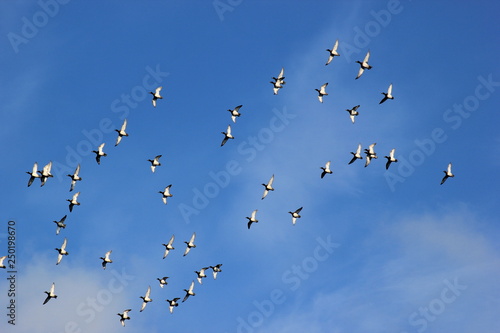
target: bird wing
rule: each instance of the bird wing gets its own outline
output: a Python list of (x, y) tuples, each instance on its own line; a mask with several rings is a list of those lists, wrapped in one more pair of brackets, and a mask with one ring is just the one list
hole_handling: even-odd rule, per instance
[(392, 92), (392, 84), (389, 85), (391, 86), (389, 86), (387, 94), (390, 96), (391, 96)]
[(102, 143), (98, 148), (99, 155), (102, 155), (103, 153), (103, 148), (105, 145), (105, 143)]
[(332, 49), (332, 52), (336, 52), (338, 47), (338, 43), (339, 43), (338, 39), (337, 39)]
[(235, 111), (237, 111), (238, 113), (239, 109), (243, 106), (241, 105), (237, 106), (234, 110)]
[(61, 247), (61, 250), (64, 251), (65, 251), (65, 250), (67, 243), (67, 238), (65, 238)]
[(116, 146), (121, 142), (122, 136), (119, 134), (116, 140), (115, 145)]
[(326, 83), (322, 85), (320, 89), (320, 93), (322, 94), (326, 94), (326, 86), (329, 84), (327, 83)]
[(156, 97), (160, 96), (160, 91), (162, 90), (162, 86), (160, 86), (156, 88), (155, 92), (155, 96), (158, 96)]
[(127, 119), (124, 119), (123, 123), (120, 130), (122, 132), (126, 130), (127, 124)]
[(78, 164), (75, 170), (74, 175), (74, 176), (78, 176), (80, 171), (80, 164)]
[(355, 123), (355, 116), (352, 114), (350, 114), (350, 118), (353, 124)]
[(370, 51), (368, 51), (365, 57), (363, 62), (366, 63), (369, 61), (370, 55)]
[(356, 154), (359, 155), (361, 154), (361, 150), (362, 148), (361, 144), (359, 144), (357, 149)]
[(194, 232), (191, 237), (189, 243), (192, 244), (193, 244), (196, 236), (196, 233)]
[(173, 234), (168, 243), (169, 246), (172, 246), (173, 243), (175, 238), (175, 234), (174, 236)]
[(154, 96), (152, 100), (152, 104), (155, 108), (156, 106), (156, 99)]
[(51, 287), (49, 292), (51, 296), (52, 295), (53, 296), (55, 292), (55, 283), (53, 283)]
[(78, 195), (79, 197), (80, 192), (78, 192), (74, 194), (73, 197), (73, 201), (77, 201)]
[(303, 207), (301, 207), (299, 208), (294, 212), (298, 214), (299, 214)]
[(358, 105), (354, 107), (353, 106), (352, 110), (355, 111), (361, 106), (359, 105)]
[(284, 74), (284, 68), (282, 68), (278, 76), (278, 80), (281, 80), (283, 78)]
[(273, 174), (268, 183), (267, 186), (272, 187), (272, 186), (274, 179), (274, 174)]
[(257, 209), (253, 211), (251, 215), (251, 219), (254, 220), (256, 216), (256, 214), (258, 210)]
[(145, 298), (149, 298), (150, 296), (151, 291), (151, 287), (149, 285), (146, 293)]
[(452, 164), (451, 161), (448, 165), (447, 169), (447, 173), (450, 174), (452, 173), (451, 168), (452, 168)]
[(226, 133), (227, 131), (227, 136), (230, 136), (231, 134), (231, 127), (232, 126), (228, 125), (227, 129)]
[(192, 294), (194, 287), (194, 280), (193, 280), (189, 288), (189, 292), (191, 292)]
[(107, 252), (106, 251), (105, 258), (107, 260), (109, 260), (110, 256), (110, 255), (112, 252), (112, 250), (111, 250)]
[(357, 79), (363, 74), (364, 70), (363, 66), (362, 68), (361, 66), (360, 68), (357, 75), (356, 79)]
[(389, 155), (392, 161), (393, 158), (394, 160), (395, 149), (395, 148), (391, 150)]
[(37, 174), (38, 165), (37, 162), (35, 162), (32, 169), (32, 175), (35, 174)]

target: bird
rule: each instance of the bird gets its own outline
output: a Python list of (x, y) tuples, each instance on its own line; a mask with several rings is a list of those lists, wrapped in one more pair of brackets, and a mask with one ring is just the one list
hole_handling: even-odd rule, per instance
[(238, 106), (231, 110), (232, 109), (228, 109), (228, 110), (231, 114), (232, 121), (235, 123), (236, 123), (236, 117), (238, 117), (242, 114), (239, 113), (239, 109), (243, 106), (241, 105)]
[(367, 167), (370, 163), (373, 158), (377, 159), (378, 157), (374, 151), (374, 146), (377, 144), (375, 143), (374, 143), (370, 145), (368, 149), (365, 149), (366, 158), (365, 167)]
[(174, 249), (173, 245), (172, 245), (175, 238), (175, 235), (172, 235), (172, 236), (167, 244), (163, 244), (161, 245), (165, 246), (165, 251), (163, 257), (163, 259), (165, 259), (169, 253), (169, 251)]
[(42, 171), (38, 171), (39, 175), (40, 173), (41, 182), (41, 186), (44, 186), (46, 182), (46, 181), (49, 177), (53, 177), (54, 176), (50, 173), (51, 171), (52, 163), (51, 161), (46, 165), (45, 165)]
[(161, 164), (159, 160), (162, 156), (163, 155), (157, 155), (153, 160), (149, 159), (148, 160), (151, 164), (151, 170), (154, 174), (156, 166), (161, 166)]
[(126, 131), (127, 123), (127, 119), (124, 119), (124, 120), (121, 126), (120, 130), (116, 129), (115, 130), (118, 134), (118, 136), (116, 140), (115, 146), (117, 146), (121, 141), (123, 136), (129, 136), (128, 132), (127, 134)]
[(363, 62), (357, 61), (355, 62), (360, 64), (360, 68), (357, 77), (354, 79), (358, 79), (363, 73), (365, 69), (369, 69), (368, 70), (372, 68), (368, 63), (370, 55), (370, 51), (368, 51), (364, 58)]
[(274, 180), (274, 173), (270, 179), (267, 184), (262, 184), (265, 188), (263, 195), (261, 199), (264, 199), (267, 195), (269, 191), (274, 191), (274, 187), (273, 189), (272, 184)]
[(361, 152), (361, 148), (362, 150), (361, 144), (359, 144), (357, 149), (356, 152), (352, 152), (350, 153), (354, 156), (353, 157), (348, 164), (351, 164), (358, 159), (362, 159)]
[(222, 271), (220, 267), (224, 264), (218, 264), (214, 266), (210, 266), (211, 270), (212, 269), (214, 281), (215, 280), (217, 276), (217, 272), (218, 273)]
[(259, 222), (256, 218), (256, 214), (258, 210), (257, 209), (252, 212), (250, 217), (246, 217), (247, 220), (248, 218), (248, 222), (247, 224), (249, 230), (252, 223), (256, 223)]
[(139, 297), (144, 300), (143, 301), (140, 311), (141, 313), (144, 310), (148, 302), (154, 301), (150, 298), (151, 288), (149, 285), (146, 293), (145, 296), (141, 296)]
[(167, 204), (167, 198), (174, 196), (170, 193), (170, 189), (172, 185), (173, 184), (171, 184), (166, 187), (164, 187), (166, 188), (162, 191), (157, 192), (162, 194), (162, 200), (164, 204)]
[(96, 161), (100, 166), (100, 160), (102, 156), (107, 156), (107, 155), (103, 150), (104, 145), (105, 147), (105, 143), (102, 143), (98, 148), (98, 150), (96, 151), (91, 151), (96, 154)]
[(5, 256), (0, 257), (0, 268), (4, 268), (5, 269), (6, 267), (3, 263), (4, 261), (7, 257), (7, 255)]
[(60, 232), (60, 229), (64, 229), (66, 226), (66, 224), (64, 223), (67, 217), (67, 215), (65, 215), (58, 221), (53, 221), (57, 226), (56, 230), (56, 234), (57, 236)]
[(384, 95), (384, 96), (382, 100), (378, 103), (380, 104), (384, 103), (386, 100), (390, 99), (394, 99), (394, 97), (392, 95), (392, 82), (388, 88), (388, 89), (387, 93), (384, 92), (380, 93)]
[(72, 181), (71, 183), (70, 192), (73, 191), (77, 181), (81, 181), (82, 179), (83, 178), (79, 177), (80, 168), (80, 164), (78, 164), (73, 174), (74, 175), (67, 174), (69, 175), (66, 175), (70, 177)]
[(270, 81), (271, 84), (273, 84), (273, 89), (274, 95), (277, 95), (279, 90), (279, 89), (283, 88), (283, 85), (287, 83), (284, 80), (284, 68), (282, 68), (278, 77), (275, 77), (271, 78), (275, 81)]
[(104, 256), (105, 257), (100, 257), (101, 261), (102, 259), (102, 266), (104, 270), (106, 269), (106, 265), (113, 262), (110, 258), (110, 253), (111, 255), (112, 251), (111, 249), (110, 251), (106, 252)]
[(231, 133), (231, 127), (232, 126), (228, 125), (226, 132), (220, 132), (225, 136), (222, 141), (221, 146), (221, 147), (230, 139), (234, 139), (234, 137)]
[(357, 116), (359, 115), (359, 111), (358, 113), (357, 110), (360, 106), (361, 105), (356, 105), (358, 106), (355, 106), (351, 109), (346, 109), (346, 111), (350, 113), (349, 114), (351, 120), (354, 125), (355, 122), (355, 116)]
[(74, 194), (71, 200), (69, 199), (67, 199), (65, 200), (70, 202), (69, 206), (69, 210), (71, 213), (74, 205), (79, 205), (81, 204), (77, 201), (78, 195), (79, 197), (80, 192), (78, 192)]
[(323, 102), (323, 96), (328, 95), (328, 93), (326, 93), (326, 87), (328, 84), (327, 82), (320, 87), (320, 89), (315, 89), (318, 93), (318, 99), (322, 104)]
[(153, 95), (152, 99), (152, 103), (154, 107), (156, 107), (156, 103), (157, 99), (163, 99), (163, 98), (160, 94), (161, 89), (162, 91), (162, 86), (158, 87), (157, 87), (154, 93), (152, 92), (149, 93)]
[(119, 315), (121, 317), (120, 320), (122, 326), (125, 327), (125, 320), (130, 320), (130, 317), (128, 316), (128, 312), (132, 311), (131, 309), (127, 309), (122, 312), (124, 313), (120, 313), (116, 314)]
[(386, 167), (386, 169), (387, 171), (392, 162), (398, 162), (398, 161), (394, 156), (395, 152), (395, 148), (390, 151), (389, 156), (384, 156), (387, 160)]
[(170, 277), (164, 276), (166, 277), (158, 278), (157, 279), (159, 282), (161, 288), (162, 288), (166, 285), (168, 284), (167, 279)]
[(202, 283), (202, 278), (206, 278), (207, 277), (205, 273), (205, 270), (209, 269), (211, 267), (204, 267), (199, 270), (201, 271), (194, 271), (197, 275), (197, 280), (201, 285)]
[(193, 292), (194, 286), (194, 280), (193, 280), (188, 290), (184, 289), (184, 290), (186, 293), (186, 294), (183, 299), (182, 302), (184, 302), (190, 297), (188, 296), (193, 296), (197, 295)]
[(44, 301), (43, 304), (44, 305), (52, 298), (57, 298), (57, 295), (55, 293), (55, 283), (53, 283), (50, 289), (50, 291), (46, 291), (44, 292), (48, 295), (47, 296)]
[(300, 214), (299, 216), (299, 214), (303, 207), (301, 207), (299, 208), (293, 212), (289, 211), (289, 213), (290, 213), (292, 217), (292, 222), (294, 226), (295, 224), (297, 219), (302, 217), (301, 216)]
[(170, 313), (173, 313), (173, 309), (178, 306), (178, 305), (177, 301), (181, 298), (175, 298), (171, 300), (166, 299), (168, 300), (165, 300), (169, 303), (169, 307)]
[(331, 174), (333, 173), (330, 168), (331, 161), (330, 161), (326, 162), (326, 163), (324, 167), (319, 167), (324, 171), (321, 174), (321, 178), (322, 178), (327, 174)]
[(456, 176), (452, 173), (451, 168), (452, 170), (452, 164), (451, 161), (448, 165), (447, 170), (443, 171), (445, 174), (445, 175), (442, 179), (440, 185), (444, 184), (444, 183), (449, 177), (453, 177)]
[(329, 58), (326, 63), (325, 65), (327, 65), (332, 61), (335, 56), (340, 56), (340, 55), (337, 51), (338, 45), (338, 41), (337, 39), (332, 49), (327, 49), (325, 50), (329, 52)]
[(67, 244), (67, 240), (65, 237), (62, 245), (60, 249), (58, 248), (56, 248), (54, 249), (58, 251), (58, 257), (56, 265), (58, 265), (61, 261), (63, 257), (64, 256), (69, 254), (65, 249)]
[(26, 186), (30, 187), (32, 184), (35, 178), (41, 178), (41, 176), (38, 171), (38, 165), (36, 161), (34, 164), (31, 172), (27, 172), (25, 173), (30, 174), (30, 179), (29, 177), (28, 185)]
[(183, 255), (184, 256), (185, 256), (189, 253), (191, 248), (195, 248), (197, 246), (194, 244), (195, 236), (196, 238), (196, 233), (194, 232), (191, 237), (189, 241), (189, 242), (184, 241), (185, 244), (187, 244), (187, 246)]

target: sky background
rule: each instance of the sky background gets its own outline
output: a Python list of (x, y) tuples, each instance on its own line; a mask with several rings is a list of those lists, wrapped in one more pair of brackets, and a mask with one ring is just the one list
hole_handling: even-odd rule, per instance
[[(0, 119), (1, 187), (0, 256), (7, 254), (7, 221), (16, 221), (16, 326), (7, 324), (8, 280), (0, 278), (1, 332), (257, 332), (498, 332), (500, 261), (498, 207), (500, 152), (499, 117), (500, 87), (498, 2), (408, 1), (145, 1), (138, 3), (56, 1), (1, 1), (0, 6)], [(201, 267), (223, 263), (216, 281), (210, 276), (194, 288), (195, 294), (169, 314), (166, 298), (182, 297)], [(28, 188), (28, 172), (37, 161), (40, 169), (51, 160), (53, 177), (42, 188), (38, 179)], [(359, 142), (365, 148), (374, 142), (378, 158), (365, 168), (363, 160), (347, 165)], [(68, 212), (70, 177), (79, 161), (83, 180), (76, 185), (81, 205)], [(284, 66), (286, 85), (274, 96), (270, 81)], [(372, 68), (355, 81), (359, 64), (369, 49)], [(127, 117), (129, 135), (115, 148), (116, 131)], [(104, 141), (107, 155), (98, 166), (91, 151)], [(148, 92), (161, 85), (163, 98), (154, 109)], [(196, 231), (196, 248), (183, 258), (184, 242)], [(340, 55), (325, 67), (329, 49), (338, 38)], [(394, 147), (398, 160), (386, 173), (384, 156)], [(66, 236), (68, 256), (56, 267), (57, 251)], [(220, 147), (224, 129), (231, 123), (235, 139)], [(261, 201), (263, 186), (274, 173), (274, 191)], [(162, 261), (163, 245), (175, 233), (174, 250)], [(173, 195), (165, 206), (158, 192), (171, 183)], [(68, 213), (66, 229), (56, 236), (54, 222)], [(150, 284), (152, 301), (140, 314), (141, 298)], [(161, 154), (161, 165), (153, 175), (146, 160)], [(321, 105), (314, 90), (328, 81), (327, 95)], [(111, 249), (113, 263), (104, 271), (99, 258)], [(131, 318), (123, 329), (116, 314), (130, 308)], [(256, 208), (259, 221), (248, 230), (245, 218)], [(294, 227), (288, 212), (303, 206), (302, 216)], [(41, 305), (53, 281), (58, 298)], [(449, 161), (456, 176), (439, 185)], [(320, 167), (330, 160), (333, 174), (320, 179)], [(359, 114), (354, 125), (345, 110), (359, 104)], [(395, 99), (378, 104), (391, 82)], [(241, 115), (233, 125), (228, 110), (239, 105)], [(169, 276), (169, 284), (161, 290), (156, 277)]]

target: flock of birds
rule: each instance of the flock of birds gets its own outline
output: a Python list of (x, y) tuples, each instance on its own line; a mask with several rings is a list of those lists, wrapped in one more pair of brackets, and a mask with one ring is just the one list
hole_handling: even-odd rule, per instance
[[(35, 161), (31, 171), (25, 173), (29, 174), (28, 187), (32, 185), (36, 178), (40, 179), (40, 186), (44, 186), (49, 178), (54, 177), (51, 173), (52, 161), (45, 165), (42, 170), (38, 170), (38, 165)], [(221, 271), (222, 263), (213, 266), (209, 265), (195, 272), (198, 283), (202, 285), (202, 279), (207, 277), (206, 271), (211, 269), (214, 280)], [(272, 78), (273, 91), (275, 96), (286, 85), (283, 67), (278, 76)], [(70, 255), (66, 248), (69, 241), (65, 237), (60, 248), (54, 248), (58, 253), (56, 265), (61, 264), (63, 257)], [(378, 158), (374, 148), (377, 143), (373, 143), (364, 151), (365, 167), (369, 165), (372, 159)], [(356, 61), (360, 66), (356, 79), (360, 78), (365, 70), (369, 70), (373, 67), (368, 64), (370, 53), (369, 50), (362, 61)], [(71, 179), (70, 192), (74, 191), (77, 183), (83, 179), (79, 176), (81, 164), (78, 164), (73, 174), (66, 175)], [(115, 129), (118, 135), (115, 142), (115, 146), (119, 145), (124, 137), (130, 136), (126, 131), (127, 125), (126, 118), (119, 129)], [(337, 39), (332, 49), (327, 49), (329, 56), (325, 65), (329, 65), (335, 57), (341, 56), (337, 51), (339, 43)], [(102, 157), (108, 156), (104, 151), (105, 143), (101, 143), (94, 152), (96, 162), (100, 165)], [(264, 190), (261, 200), (265, 199), (269, 193), (273, 190), (274, 175), (272, 175), (268, 182), (262, 184)], [(139, 296), (143, 301), (139, 311), (144, 311), (148, 303), (152, 301), (151, 294), (151, 286), (148, 286), (145, 296)], [(196, 247), (195, 243), (196, 233), (193, 233), (190, 239), (184, 242), (186, 246), (183, 256), (187, 256), (191, 249)], [(73, 212), (73, 208), (80, 205), (78, 199), (80, 192), (75, 192), (71, 199), (67, 199), (70, 213)], [(107, 265), (113, 263), (111, 257), (112, 249), (100, 257), (102, 267), (105, 271)], [(157, 101), (163, 99), (160, 93), (162, 89), (161, 85), (153, 92), (149, 92), (152, 96), (152, 106), (157, 107)], [(165, 248), (163, 255), (164, 260), (173, 249), (175, 237), (173, 234), (167, 244), (162, 244)], [(352, 158), (347, 164), (351, 164), (359, 159), (363, 159), (362, 152), (362, 147), (360, 143), (355, 152), (351, 152)], [(55, 291), (55, 283), (51, 284), (49, 291), (45, 291), (46, 297), (42, 304), (48, 303), (52, 298), (57, 298)], [(160, 191), (163, 203), (167, 205), (167, 199), (173, 196), (170, 192), (172, 183)], [(381, 92), (384, 96), (379, 104), (395, 99), (391, 92), (394, 85), (390, 84), (386, 92)], [(195, 281), (193, 280), (188, 289), (184, 289), (185, 294), (181, 302), (185, 302), (190, 297), (195, 295), (194, 291)], [(163, 155), (158, 155), (152, 159), (148, 159), (153, 174), (157, 167), (161, 166), (160, 159)], [(225, 132), (221, 132), (224, 136), (221, 147), (234, 138), (231, 132), (231, 125), (228, 126)], [(395, 147), (388, 154), (385, 168), (389, 170), (390, 164), (398, 162), (395, 156)], [(53, 221), (56, 225), (56, 235), (60, 234), (61, 230), (66, 228), (65, 222), (67, 214), (58, 221)], [(129, 308), (118, 314), (121, 325), (125, 326), (125, 321), (130, 319), (129, 312), (133, 310)], [(315, 89), (318, 94), (318, 100), (323, 104), (323, 97), (329, 94), (325, 91), (329, 83), (325, 83), (319, 89)], [(229, 110), (233, 124), (241, 115), (240, 111), (242, 105)], [(321, 178), (333, 173), (331, 169), (331, 160), (321, 167)], [(357, 105), (352, 108), (346, 110), (349, 114), (351, 121), (355, 124), (355, 117), (359, 115), (358, 109), (361, 105)], [(166, 299), (171, 314), (173, 309), (179, 305), (180, 296), (170, 299)], [(288, 212), (291, 216), (293, 226), (300, 217), (303, 206), (293, 211)], [(256, 209), (246, 218), (248, 221), (247, 226), (250, 230), (251, 224), (259, 222), (256, 216), (258, 209)], [(451, 169), (452, 165), (450, 162), (441, 181), (441, 185), (449, 178), (454, 176)], [(164, 276), (157, 279), (161, 288), (167, 285), (168, 276)], [(7, 256), (2, 256), (0, 260), (0, 268), (5, 268), (4, 261)]]

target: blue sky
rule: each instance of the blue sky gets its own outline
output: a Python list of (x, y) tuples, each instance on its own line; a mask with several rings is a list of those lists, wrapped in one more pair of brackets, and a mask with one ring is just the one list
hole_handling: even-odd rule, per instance
[[(41, 1), (2, 2), (0, 6), (1, 130), (1, 199), (0, 256), (7, 254), (7, 221), (16, 221), (16, 326), (7, 323), (8, 281), (0, 278), (1, 332), (248, 332), (491, 332), (498, 331), (500, 254), (498, 243), (499, 131), (500, 73), (496, 62), (500, 49), (494, 38), (499, 31), (497, 2), (468, 3), (409, 1), (176, 1), (151, 1), (118, 6), (112, 2)], [(195, 269), (223, 263), (216, 281), (210, 276), (194, 288), (196, 294), (169, 314), (166, 299), (181, 297), (195, 278)], [(26, 186), (34, 161), (41, 167), (52, 160), (52, 175), (44, 186)], [(81, 163), (80, 205), (68, 212), (70, 177), (77, 163)], [(347, 165), (359, 142), (365, 148), (374, 142), (379, 157), (365, 168), (362, 161)], [(284, 67), (286, 85), (274, 96), (269, 81)], [(358, 63), (369, 49), (372, 68), (356, 81)], [(127, 117), (129, 135), (115, 148), (116, 131)], [(107, 155), (98, 166), (91, 151), (104, 141)], [(394, 147), (398, 161), (386, 173), (384, 156)], [(66, 236), (68, 255), (56, 267), (57, 251)], [(163, 99), (153, 108), (149, 92), (161, 85)], [(274, 191), (261, 201), (263, 186), (274, 173)], [(174, 250), (162, 261), (163, 245), (175, 233)], [(340, 55), (327, 66), (328, 52), (338, 38)], [(173, 195), (165, 206), (158, 192), (171, 183)], [(150, 284), (152, 301), (140, 314), (141, 298)], [(232, 124), (234, 139), (219, 147), (227, 124)], [(183, 258), (185, 243), (196, 232), (196, 248)], [(328, 81), (327, 95), (321, 105), (314, 90)], [(146, 160), (161, 154), (161, 164), (153, 175)], [(41, 306), (52, 282), (59, 298)], [(130, 308), (131, 318), (123, 329), (116, 314)], [(99, 258), (111, 249), (113, 262), (103, 271)], [(67, 214), (67, 228), (56, 235), (54, 222)], [(330, 160), (333, 173), (320, 180), (320, 167)], [(456, 176), (439, 185), (449, 161)], [(246, 217), (256, 208), (259, 221), (248, 230)], [(359, 114), (354, 125), (345, 110), (359, 104)], [(391, 82), (395, 99), (378, 104)], [(241, 114), (234, 125), (227, 110), (239, 105)], [(287, 212), (304, 207), (295, 227)], [(169, 275), (169, 285), (161, 289), (156, 278)]]

